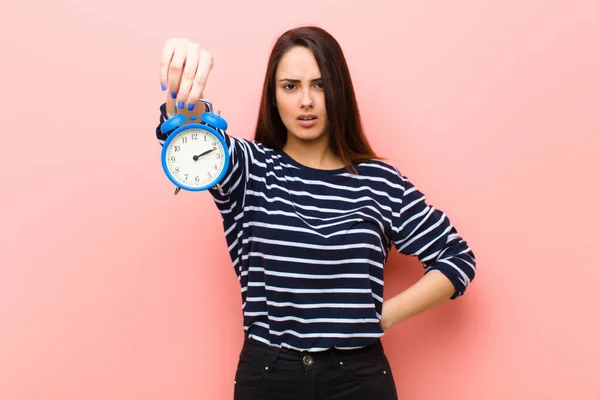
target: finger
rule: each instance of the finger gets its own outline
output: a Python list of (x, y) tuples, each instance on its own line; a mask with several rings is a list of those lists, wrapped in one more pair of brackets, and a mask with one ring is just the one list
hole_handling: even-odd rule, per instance
[(188, 96), (191, 88), (194, 82), (198, 66), (199, 58), (199, 46), (196, 44), (187, 45), (186, 53), (187, 52), (185, 64), (182, 75), (182, 79), (179, 88), (177, 99), (178, 108), (183, 109), (186, 103), (189, 105)]
[(174, 41), (170, 39), (166, 43), (164, 47), (161, 55), (160, 68), (160, 80), (162, 91), (166, 90), (167, 86), (169, 65), (170, 65), (175, 49), (175, 45)]
[(188, 99), (189, 104), (194, 104), (203, 96), (203, 92), (206, 86), (209, 74), (214, 64), (213, 58), (211, 53), (205, 51), (201, 51), (199, 63), (194, 82), (192, 89), (189, 94)]
[(178, 92), (183, 69), (186, 59), (185, 45), (185, 41), (180, 41), (176, 43), (173, 57), (169, 67), (168, 74), (168, 87), (172, 98), (175, 99), (177, 96), (177, 92)]

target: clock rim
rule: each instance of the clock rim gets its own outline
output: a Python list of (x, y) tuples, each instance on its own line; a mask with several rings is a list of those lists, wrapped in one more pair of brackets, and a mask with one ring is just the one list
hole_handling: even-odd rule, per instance
[[(228, 170), (230, 161), (229, 150), (224, 137), (213, 128), (204, 124), (196, 123), (192, 123), (178, 128), (169, 135), (163, 144), (161, 154), (161, 159), (163, 170), (168, 179), (176, 186), (188, 191), (204, 191), (212, 188), (219, 184), (227, 172)], [(217, 177), (204, 186), (196, 187), (188, 186), (180, 182), (174, 178), (168, 169), (166, 161), (166, 155), (167, 149), (172, 141), (180, 134), (185, 131), (192, 129), (199, 129), (204, 130), (215, 137), (221, 144), (223, 146), (225, 157), (223, 168)]]

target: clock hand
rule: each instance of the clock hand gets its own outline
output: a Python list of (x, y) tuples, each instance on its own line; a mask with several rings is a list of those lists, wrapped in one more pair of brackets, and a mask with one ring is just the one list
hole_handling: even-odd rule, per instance
[(194, 161), (196, 161), (201, 157), (217, 149), (214, 148), (209, 150), (208, 150), (198, 155), (194, 155), (193, 158)]

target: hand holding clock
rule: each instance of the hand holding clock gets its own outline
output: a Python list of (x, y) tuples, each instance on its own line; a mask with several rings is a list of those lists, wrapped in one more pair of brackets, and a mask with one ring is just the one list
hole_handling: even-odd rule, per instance
[(179, 113), (199, 115), (204, 111), (204, 107), (196, 107), (198, 100), (202, 98), (209, 74), (214, 62), (212, 54), (201, 48), (199, 44), (182, 38), (171, 38), (166, 41), (162, 51), (160, 66), (160, 79), (162, 91), (168, 90), (167, 103), (167, 110), (173, 110), (176, 105)]
[(203, 93), (213, 62), (212, 55), (197, 44), (188, 40), (174, 38), (167, 40), (162, 52), (160, 68), (160, 78), (163, 91), (168, 89), (167, 104), (168, 119), (161, 126), (162, 132), (168, 136), (163, 145), (161, 156), (163, 169), (168, 178), (176, 187), (175, 195), (182, 189), (193, 191), (201, 191), (215, 187), (220, 189), (220, 184), (229, 167), (229, 150), (225, 139), (226, 121), (213, 111), (211, 102), (203, 98)]

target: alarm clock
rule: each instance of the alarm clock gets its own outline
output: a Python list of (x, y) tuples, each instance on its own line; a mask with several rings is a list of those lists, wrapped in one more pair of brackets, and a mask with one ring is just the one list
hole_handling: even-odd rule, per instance
[(189, 191), (203, 191), (218, 186), (228, 169), (230, 160), (228, 147), (224, 137), (218, 130), (226, 131), (227, 127), (227, 122), (219, 116), (220, 112), (214, 113), (211, 102), (200, 98), (199, 101), (206, 104), (206, 111), (200, 117), (200, 121), (196, 122), (197, 116), (189, 117), (190, 123), (183, 125), (188, 119), (184, 114), (177, 114), (177, 106), (174, 107), (175, 113), (161, 125), (162, 134), (172, 131), (164, 142), (161, 155), (163, 169), (168, 179), (176, 186), (175, 195), (182, 189)]

